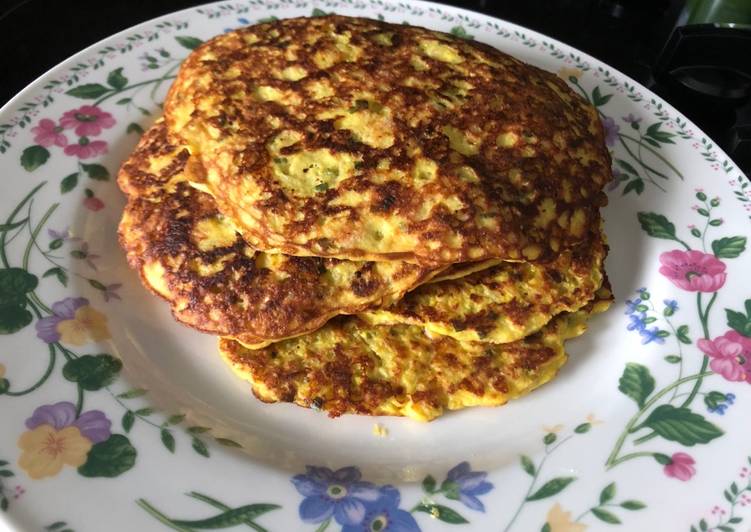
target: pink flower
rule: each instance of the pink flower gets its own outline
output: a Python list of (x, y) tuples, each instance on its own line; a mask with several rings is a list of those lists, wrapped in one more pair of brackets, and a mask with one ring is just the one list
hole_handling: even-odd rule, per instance
[(717, 373), (721, 374), (727, 381), (740, 382), (745, 381), (751, 383), (751, 338), (745, 337), (732, 330), (713, 340), (701, 339), (697, 341), (697, 346), (712, 359), (710, 363), (710, 368)]
[(695, 468), (692, 466), (696, 463), (693, 458), (687, 454), (682, 452), (679, 452), (672, 455), (670, 463), (664, 466), (664, 471), (667, 476), (670, 477), (676, 478), (682, 481), (687, 481), (691, 479), (696, 472)]
[(63, 147), (67, 145), (68, 141), (64, 134), (62, 133), (63, 127), (55, 125), (55, 122), (49, 119), (41, 119), (37, 125), (30, 130), (34, 133), (34, 141), (38, 144), (44, 147), (49, 147), (53, 145)]
[(99, 135), (103, 128), (109, 128), (115, 125), (115, 120), (110, 113), (102, 111), (99, 107), (90, 105), (84, 105), (79, 108), (64, 113), (60, 121), (61, 126), (66, 129), (74, 128), (74, 132), (80, 136), (92, 136)]
[(67, 155), (76, 156), (81, 159), (87, 159), (107, 152), (107, 142), (99, 140), (91, 141), (85, 135), (79, 138), (78, 143), (69, 145), (64, 148), (64, 153)]
[(682, 289), (694, 292), (714, 292), (720, 289), (726, 281), (725, 264), (712, 255), (695, 250), (686, 251), (675, 250), (662, 253), (659, 258), (662, 265), (659, 271), (677, 286)]
[(98, 211), (104, 208), (105, 204), (102, 200), (94, 196), (92, 196), (84, 199), (83, 203), (86, 208), (94, 212)]

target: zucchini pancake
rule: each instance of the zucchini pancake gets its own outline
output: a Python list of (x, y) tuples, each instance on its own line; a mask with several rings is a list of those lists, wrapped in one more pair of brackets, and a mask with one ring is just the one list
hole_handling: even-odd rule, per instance
[(597, 111), (552, 74), (523, 63), (489, 46), (422, 28), (334, 15), (273, 21), (224, 33), (197, 47), (183, 63), (164, 103), (164, 115), (147, 131), (118, 174), (118, 185), (128, 198), (119, 227), (119, 241), (146, 288), (167, 301), (177, 322), (219, 337), (220, 356), (263, 402), (290, 402), (337, 416), (344, 414), (397, 415), (425, 421), (464, 407), (501, 405), (551, 380), (567, 359), (564, 342), (585, 332), (588, 317), (607, 309), (613, 299), (603, 265), (608, 251), (600, 210), (607, 202), (602, 188), (611, 179), (610, 160)]

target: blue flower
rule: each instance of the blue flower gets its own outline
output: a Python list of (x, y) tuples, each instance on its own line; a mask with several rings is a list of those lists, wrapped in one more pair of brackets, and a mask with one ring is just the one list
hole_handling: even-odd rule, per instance
[(656, 327), (651, 328), (653, 329), (649, 329), (645, 328), (640, 330), (640, 334), (643, 338), (641, 343), (644, 345), (654, 342), (660, 344), (664, 344), (665, 341), (663, 337), (661, 337), (659, 333), (662, 332)]
[(637, 307), (642, 304), (641, 300), (636, 299), (638, 300), (626, 300), (625, 303), (627, 308), (625, 314), (631, 314), (637, 312), (639, 312), (637, 308)]
[(299, 515), (302, 520), (309, 523), (319, 523), (333, 516), (340, 525), (356, 525), (361, 523), (366, 515), (366, 505), (376, 502), (382, 493), (372, 483), (360, 481), (361, 477), (360, 471), (354, 467), (345, 467), (334, 471), (325, 467), (306, 466), (306, 474), (296, 475), (291, 479), (298, 492), (305, 497), (299, 506)]
[(494, 488), (493, 484), (486, 481), (487, 473), (479, 471), (475, 472), (471, 471), (469, 463), (465, 461), (452, 468), (447, 474), (447, 478), (443, 483), (441, 488), (446, 497), (450, 499), (458, 500), (471, 509), (483, 512), (485, 511), (484, 504), (476, 496), (486, 494)]
[(240, 17), (237, 19), (240, 24), (244, 25), (248, 25), (251, 23), (249, 19), (242, 17)]
[(645, 329), (646, 325), (645, 320), (647, 316), (643, 313), (634, 313), (629, 316), (630, 320), (630, 324), (627, 326), (627, 330), (631, 331), (636, 330), (641, 332)]
[(387, 484), (380, 489), (380, 497), (374, 502), (368, 504), (366, 512), (361, 522), (349, 524), (342, 527), (341, 532), (420, 532), (420, 528), (412, 515), (408, 512), (399, 508), (400, 500), (399, 490)]
[(735, 403), (734, 402), (736, 398), (735, 394), (729, 393), (728, 392), (725, 396), (725, 399), (727, 403), (731, 405)]
[(671, 313), (675, 313), (678, 309), (678, 304), (676, 300), (670, 300), (666, 299), (663, 301), (666, 307)]
[(728, 407), (728, 405), (724, 404), (719, 404), (713, 407), (709, 407), (708, 410), (711, 413), (716, 413), (720, 415), (724, 415), (725, 412)]

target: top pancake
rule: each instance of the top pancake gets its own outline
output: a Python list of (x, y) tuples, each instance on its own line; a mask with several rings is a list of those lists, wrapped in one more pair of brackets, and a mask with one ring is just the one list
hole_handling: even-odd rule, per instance
[(206, 172), (194, 179), (215, 198), (219, 210), (232, 219), (248, 242), (268, 252), (358, 260), (400, 260), (427, 265), (494, 259), (547, 260), (585, 240), (596, 226), (598, 208), (606, 202), (602, 187), (610, 178), (610, 162), (597, 112), (554, 75), (525, 64), (490, 47), (421, 28), (339, 16), (283, 20), (244, 28), (215, 37), (194, 51), (184, 63), (165, 103), (165, 120), (202, 162)]

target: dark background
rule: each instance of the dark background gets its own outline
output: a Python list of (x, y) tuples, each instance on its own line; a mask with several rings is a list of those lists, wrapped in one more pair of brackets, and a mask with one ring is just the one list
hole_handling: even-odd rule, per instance
[[(661, 86), (655, 86), (651, 69), (681, 14), (686, 0), (495, 0), (459, 0), (442, 2), (493, 15), (542, 32), (578, 48), (617, 68), (664, 97), (695, 122), (719, 144), (733, 155), (734, 124), (751, 122), (751, 113), (747, 108), (739, 113), (731, 111), (718, 112), (714, 109), (675, 97)], [(0, 0), (0, 105), (4, 103), (37, 77), (67, 57), (107, 36), (136, 24), (167, 13), (204, 3), (200, 1), (178, 0), (148, 1), (99, 1)], [(747, 162), (736, 160), (748, 172)]]

